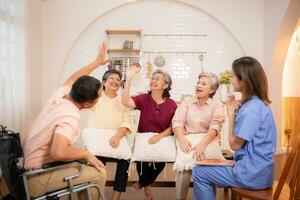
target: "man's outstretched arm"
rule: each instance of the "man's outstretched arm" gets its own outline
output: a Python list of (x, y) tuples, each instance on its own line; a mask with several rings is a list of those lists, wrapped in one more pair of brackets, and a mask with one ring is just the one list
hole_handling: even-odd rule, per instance
[(71, 87), (76, 80), (80, 77), (84, 75), (88, 75), (97, 68), (105, 64), (109, 61), (108, 56), (107, 50), (108, 48), (106, 43), (105, 42), (101, 42), (103, 43), (99, 46), (99, 50), (97, 58), (89, 64), (83, 67), (71, 75), (64, 84), (64, 86), (68, 86)]

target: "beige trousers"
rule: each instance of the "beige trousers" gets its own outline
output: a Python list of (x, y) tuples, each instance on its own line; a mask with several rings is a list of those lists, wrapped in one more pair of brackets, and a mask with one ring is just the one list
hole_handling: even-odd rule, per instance
[[(69, 166), (69, 167), (33, 176), (28, 178), (27, 183), (30, 195), (30, 196), (35, 197), (40, 196), (46, 193), (67, 187), (67, 182), (62, 179), (67, 176), (75, 174), (79, 171), (77, 167)], [(105, 183), (106, 179), (106, 170), (102, 169), (99, 173), (95, 168), (91, 166), (83, 165), (82, 175), (77, 178), (73, 179), (73, 185), (77, 184), (91, 182), (99, 185), (104, 192)], [(99, 199), (97, 191), (95, 188), (91, 189), (92, 199), (94, 200)], [(83, 191), (79, 193), (79, 199), (86, 200), (87, 198), (87, 192)]]
[(186, 170), (188, 171), (176, 172), (176, 179), (175, 177), (176, 185), (176, 199), (179, 200), (183, 199), (187, 199), (187, 197), (189, 189), (191, 179), (192, 175), (192, 170)]

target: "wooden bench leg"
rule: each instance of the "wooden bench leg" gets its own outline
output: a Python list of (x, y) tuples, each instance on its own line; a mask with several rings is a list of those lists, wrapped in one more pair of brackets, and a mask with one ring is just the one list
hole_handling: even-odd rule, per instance
[(228, 200), (229, 190), (228, 188), (224, 188), (224, 193), (223, 191), (224, 196), (224, 200)]

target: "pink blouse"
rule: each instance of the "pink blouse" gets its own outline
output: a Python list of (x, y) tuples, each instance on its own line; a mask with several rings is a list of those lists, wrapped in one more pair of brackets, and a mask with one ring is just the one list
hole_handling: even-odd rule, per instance
[(215, 129), (218, 133), (221, 131), (222, 125), (224, 121), (224, 105), (220, 102), (214, 100), (210, 98), (203, 104), (199, 104), (197, 97), (187, 97), (182, 101), (180, 105), (177, 109), (173, 118), (172, 123), (172, 128), (181, 127), (186, 130), (186, 134), (203, 132), (206, 133), (210, 129)]

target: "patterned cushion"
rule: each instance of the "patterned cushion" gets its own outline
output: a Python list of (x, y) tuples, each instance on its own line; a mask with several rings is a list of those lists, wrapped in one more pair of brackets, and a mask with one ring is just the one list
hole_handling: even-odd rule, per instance
[[(173, 166), (173, 170), (178, 171), (191, 170), (195, 164), (196, 160), (193, 157), (194, 150), (188, 153), (184, 153), (181, 149), (178, 140), (176, 140), (177, 151), (177, 155), (176, 160)], [(208, 144), (204, 151), (204, 155), (205, 159), (224, 159), (218, 140), (217, 136), (212, 142)], [(205, 133), (199, 133), (197, 134), (191, 134), (185, 135), (186, 139), (187, 139), (192, 143), (192, 147), (193, 147), (199, 143), (205, 135)]]
[(176, 149), (174, 136), (168, 136), (163, 138), (158, 142), (154, 144), (149, 144), (148, 142), (151, 137), (157, 135), (157, 133), (153, 133), (149, 132), (150, 133), (137, 133), (135, 139), (133, 155), (131, 161), (135, 161), (156, 162), (174, 162), (176, 157)]
[(116, 134), (116, 130), (102, 129), (90, 128), (86, 128), (82, 130), (82, 141), (85, 148), (89, 151), (95, 155), (105, 157), (121, 159), (130, 159), (132, 155), (132, 152), (128, 144), (126, 137), (123, 137), (120, 141), (118, 148), (112, 148), (109, 143), (110, 138)]

